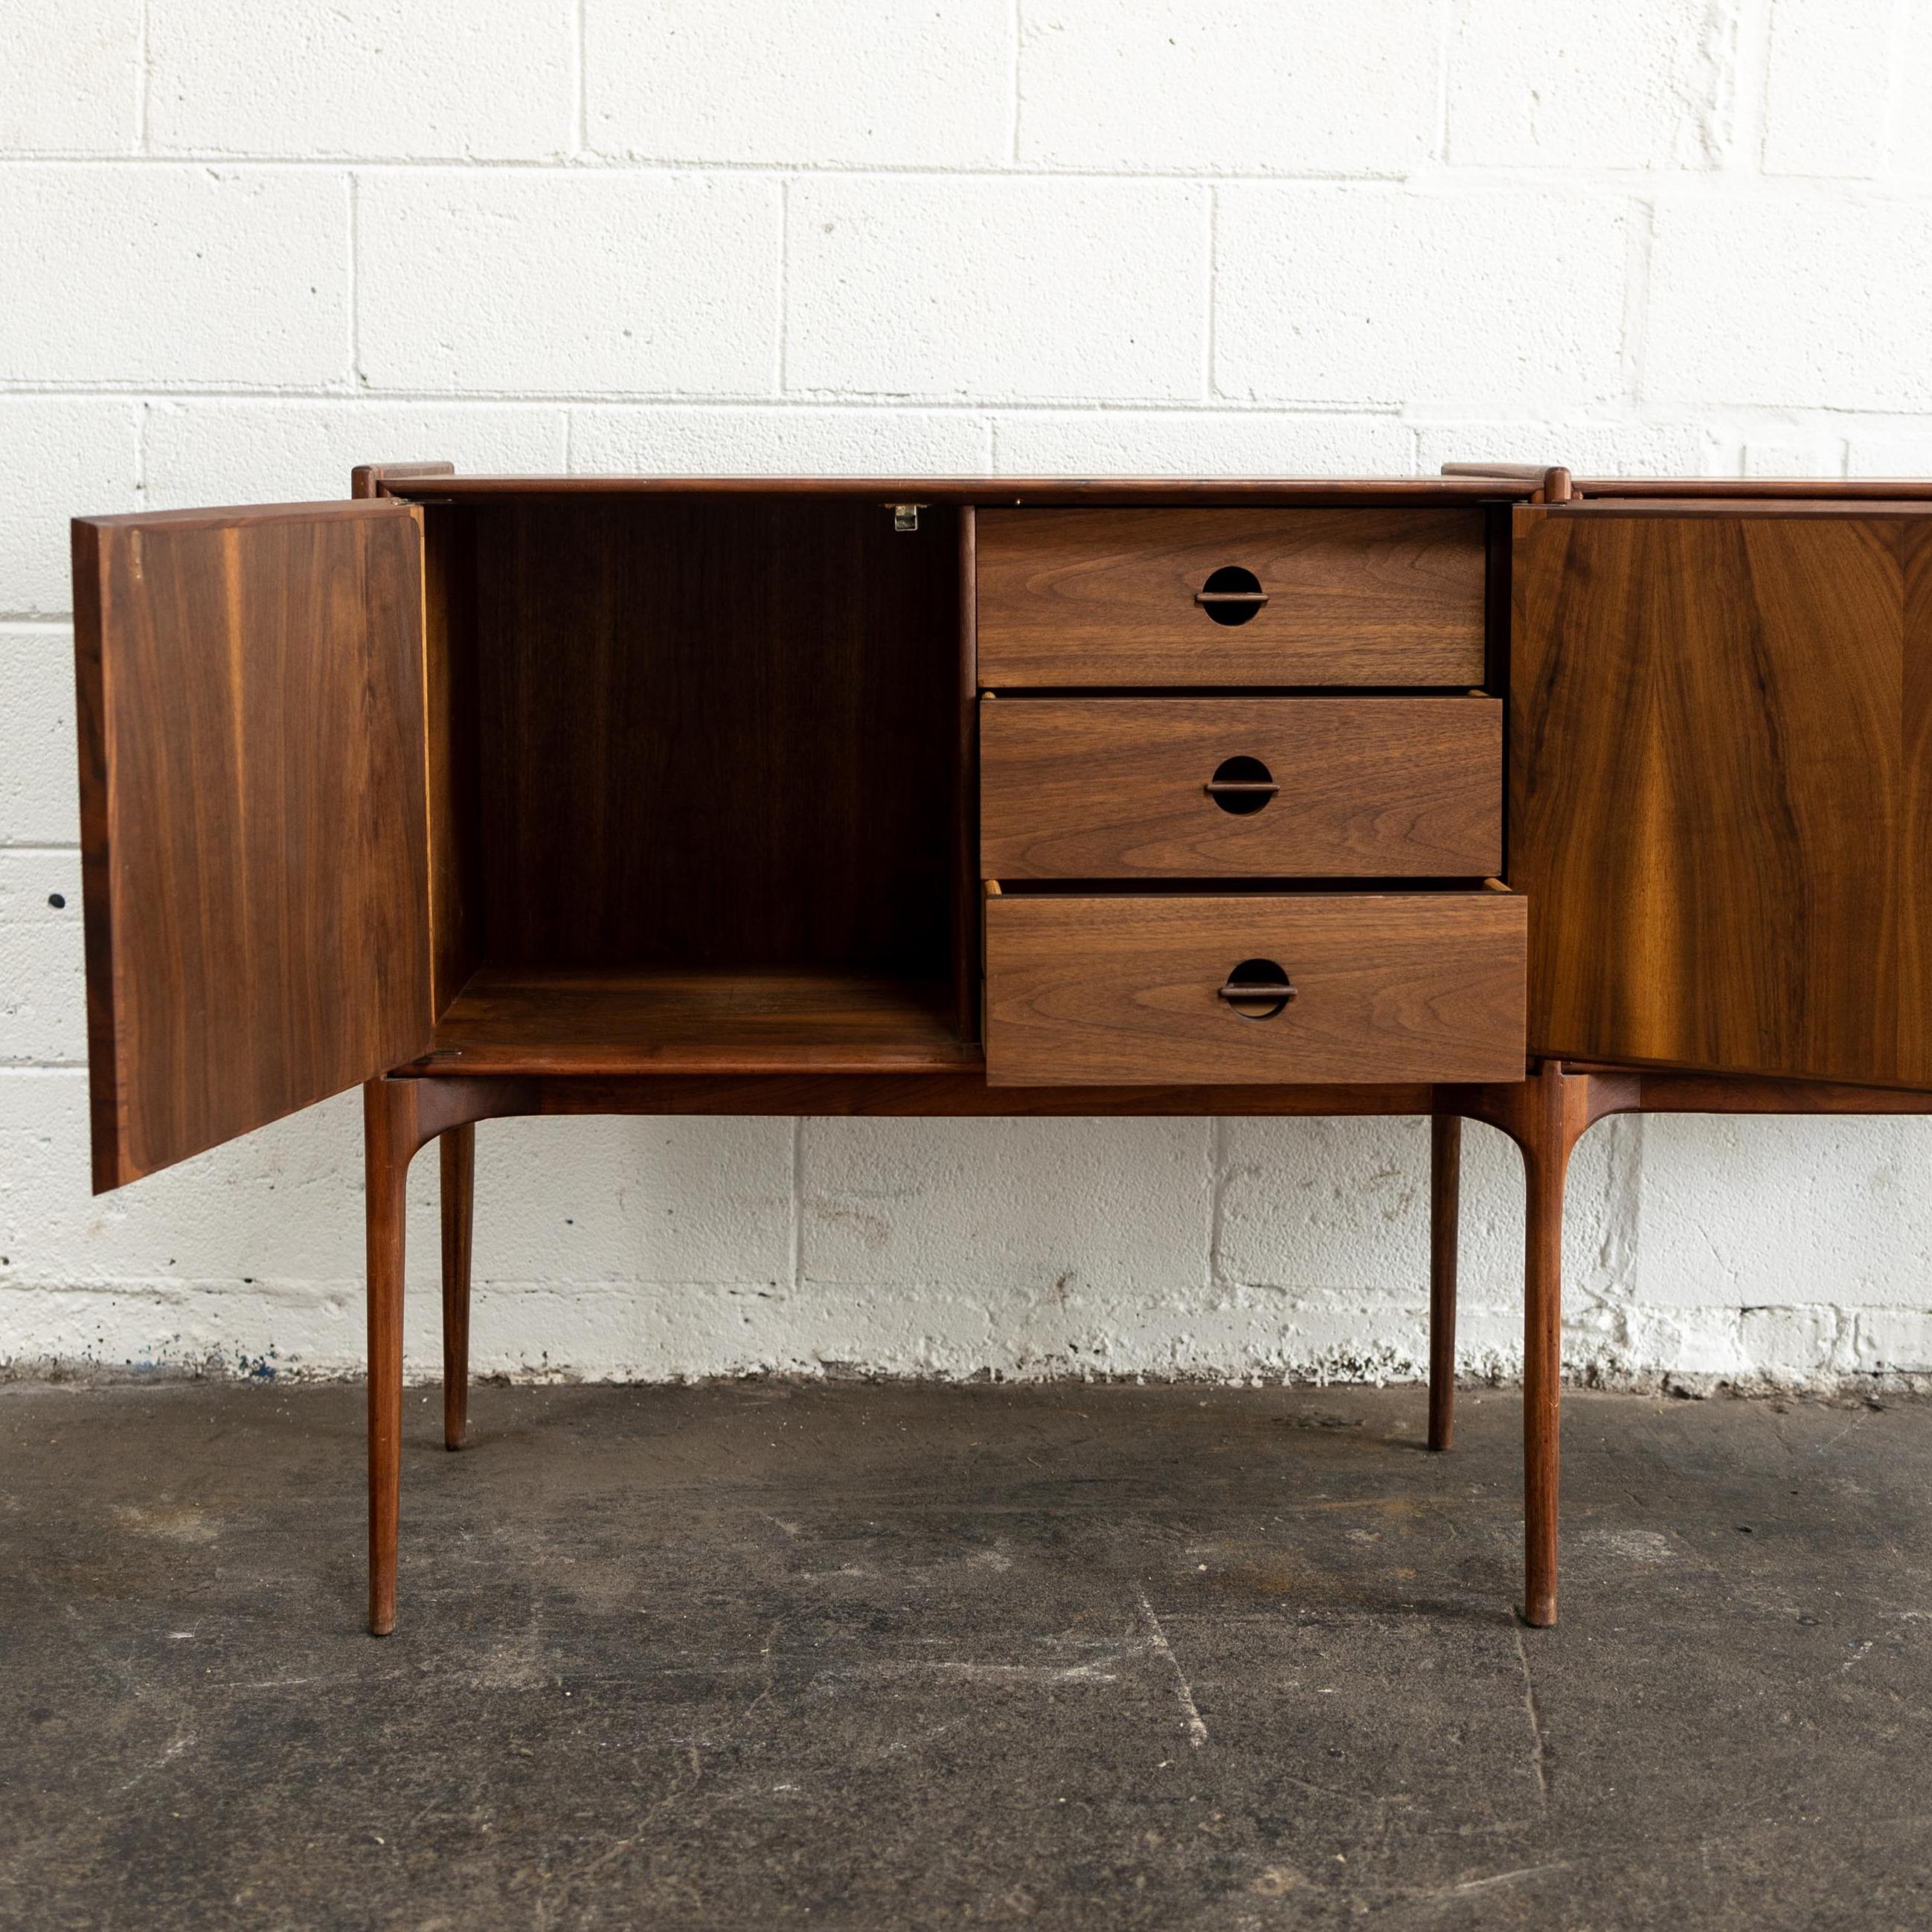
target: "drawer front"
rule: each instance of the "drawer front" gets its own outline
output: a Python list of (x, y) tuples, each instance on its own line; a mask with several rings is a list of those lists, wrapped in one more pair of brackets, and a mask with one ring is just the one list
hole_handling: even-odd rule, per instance
[(1486, 544), (1483, 512), (1460, 508), (1325, 510), (990, 508), (978, 512), (976, 586), (979, 676), (982, 686), (1478, 686), (1484, 680)]
[(1502, 702), (1465, 696), (1420, 698), (984, 699), (980, 706), (982, 873), (998, 878), (1132, 878), (1208, 877), (1482, 877), (1502, 870)]
[[(1486, 892), (1358, 896), (998, 896), (987, 902), (986, 1043), (989, 1084), (995, 1086), (1168, 1084), (1502, 1082), (1524, 1073), (1527, 902), (1513, 896)], [(1294, 997), (1271, 992), (1282, 974)]]

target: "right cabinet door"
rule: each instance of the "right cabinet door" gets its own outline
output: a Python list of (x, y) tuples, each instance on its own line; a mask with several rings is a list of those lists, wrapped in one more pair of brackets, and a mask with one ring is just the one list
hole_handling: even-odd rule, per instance
[(1590, 502), (1514, 512), (1509, 712), (1509, 879), (1530, 907), (1528, 1044), (1532, 1054), (1902, 1087), (1932, 1086), (1932, 535), (1918, 507), (1820, 502), (1753, 505)]

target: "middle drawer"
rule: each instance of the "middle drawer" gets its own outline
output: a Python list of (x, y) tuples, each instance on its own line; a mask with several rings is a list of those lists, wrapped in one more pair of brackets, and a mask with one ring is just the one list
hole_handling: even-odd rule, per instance
[(1231, 877), (1480, 878), (1502, 871), (1502, 703), (1474, 695), (1426, 698), (983, 698), (980, 706), (981, 872), (988, 878), (1086, 879)]

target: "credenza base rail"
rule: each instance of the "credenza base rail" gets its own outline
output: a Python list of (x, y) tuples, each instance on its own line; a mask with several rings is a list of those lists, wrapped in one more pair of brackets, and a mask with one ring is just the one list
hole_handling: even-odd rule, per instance
[(1448, 1450), (1453, 1439), (1460, 1121), (1476, 1120), (1506, 1134), (1522, 1154), (1526, 1186), (1524, 1408), (1525, 1622), (1546, 1628), (1556, 1618), (1562, 1358), (1562, 1240), (1564, 1181), (1570, 1154), (1591, 1126), (1613, 1114), (1643, 1112), (1913, 1114), (1932, 1113), (1932, 1096), (1833, 1084), (1612, 1069), (1545, 1060), (1522, 1082), (1490, 1085), (1194, 1088), (989, 1089), (978, 1074), (580, 1077), (468, 1077), (451, 1072), (378, 1078), (364, 1088), (368, 1231), (369, 1617), (372, 1632), (386, 1635), (395, 1624), (399, 1520), (406, 1176), (415, 1154), (433, 1140), (440, 1142), (445, 1442), (452, 1450), (463, 1446), (466, 1428), (475, 1126), (502, 1118), (576, 1114), (886, 1115), (909, 1118), (1257, 1115), (1424, 1117), (1432, 1120), (1428, 1436), (1432, 1449)]

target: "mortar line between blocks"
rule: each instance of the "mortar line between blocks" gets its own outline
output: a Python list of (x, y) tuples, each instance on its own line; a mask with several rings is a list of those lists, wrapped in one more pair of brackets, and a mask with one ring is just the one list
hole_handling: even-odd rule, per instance
[[(695, 176), (808, 175), (844, 180), (920, 178), (938, 185), (962, 180), (1072, 182), (1180, 188), (1208, 182), (1264, 188), (1309, 187), (1358, 191), (1361, 196), (1432, 202), (1514, 191), (1608, 200), (1663, 194), (1686, 202), (1736, 203), (1740, 170), (1581, 166), (1564, 170), (1535, 162), (1433, 165), (1372, 172), (1295, 169), (1220, 168), (1193, 164), (1131, 168), (1088, 164), (1002, 162), (944, 166), (929, 161), (753, 160), (705, 156), (542, 158), (361, 153), (295, 154), (202, 148), (106, 154), (44, 148), (0, 154), (0, 170), (145, 169), (301, 173), (344, 168), (473, 177), (503, 172), (572, 177), (611, 175)], [(1765, 178), (1784, 197), (1808, 206), (1916, 206), (1922, 197), (1911, 184), (1900, 179), (1794, 171)]]
[(1438, 0), (1436, 26), (1436, 82), (1431, 158), (1436, 165), (1446, 169), (1448, 166), (1448, 70), (1455, 25), (1455, 10), (1450, 0)]
[(1652, 260), (1657, 229), (1657, 208), (1654, 202), (1635, 202), (1626, 251), (1622, 358), (1625, 400), (1634, 409), (1640, 407), (1644, 391), (1648, 340)]
[(135, 493), (142, 508), (148, 507), (149, 448), (154, 404), (146, 398), (134, 400), (134, 470)]
[[(1217, 397), (1206, 405), (1197, 397), (1038, 396), (964, 398), (935, 394), (903, 397), (883, 392), (802, 391), (779, 399), (766, 392), (436, 390), (405, 386), (355, 391), (309, 383), (226, 388), (112, 380), (30, 380), (0, 378), (0, 400), (92, 400), (228, 404), (275, 408), (340, 405), (446, 408), (456, 411), (532, 411), (586, 407), (644, 411), (787, 410), (894, 416), (1015, 414), (1126, 415), (1223, 415), (1238, 418), (1386, 422), (1419, 431), (1477, 426), (1565, 432), (1634, 427), (1681, 430), (1708, 427), (1712, 413), (1650, 410), (1623, 398), (1571, 416), (1562, 410), (1514, 416), (1426, 401), (1361, 403), (1332, 399)], [(1724, 422), (1780, 432), (1806, 426), (1827, 434), (1851, 430), (1922, 433), (1932, 422), (1932, 411), (1807, 404), (1751, 405), (1723, 411)]]
[(346, 293), (347, 297), (350, 367), (349, 376), (352, 392), (360, 393), (365, 382), (361, 361), (359, 309), (360, 294), (357, 272), (358, 248), (359, 178), (352, 169), (347, 175), (348, 206), (347, 208)]
[(141, 0), (137, 26), (138, 56), (136, 91), (135, 144), (137, 152), (146, 152), (148, 139), (152, 80), (151, 0)]
[[(279, 406), (352, 403), (476, 410), (530, 410), (577, 406), (646, 410), (737, 410), (787, 407), (899, 415), (981, 415), (989, 410), (1084, 414), (1203, 413), (1204, 406), (1198, 396), (1041, 395), (962, 398), (939, 394), (902, 396), (890, 392), (806, 390), (777, 398), (768, 391), (706, 393), (694, 391), (537, 391), (440, 390), (403, 386), (351, 390), (307, 383), (226, 388), (92, 379), (35, 381), (0, 378), (0, 400), (120, 400), (231, 403)], [(1269, 398), (1262, 399), (1216, 398), (1214, 413), (1400, 422), (1406, 404)], [(1809, 406), (1760, 411), (1782, 424), (1794, 416), (1820, 416), (1922, 428), (1932, 411), (1830, 410)]]
[(776, 391), (780, 401), (788, 401), (791, 215), (790, 177), (784, 177), (779, 182), (778, 252), (776, 355)]
[(1202, 392), (1204, 403), (1211, 406), (1216, 395), (1216, 320), (1219, 248), (1219, 190), (1211, 182), (1208, 188), (1205, 310), (1204, 322), (1204, 358)]
[[(1761, 178), (1764, 176), (1765, 142), (1769, 119), (1769, 88), (1774, 0), (1746, 0), (1738, 20), (1736, 107), (1738, 118), (1732, 153), (1745, 158), (1744, 172)], [(1746, 12), (1750, 15), (1748, 36), (1746, 32)]]
[(1879, 132), (1879, 152), (1882, 167), (1883, 158), (1894, 152), (1894, 143), (1900, 120), (1902, 56), (1907, 23), (1914, 0), (1893, 0), (1886, 40), (1886, 86)]
[(573, 68), (572, 150), (574, 157), (582, 157), (587, 152), (587, 0), (576, 0), (573, 17), (572, 52)]
[(1010, 94), (1010, 118), (1009, 158), (1016, 166), (1020, 160), (1021, 127), (1023, 79), (1022, 41), (1023, 31), (1023, 0), (1010, 0), (1009, 28), (1011, 36), (1012, 82)]
[(1640, 1110), (1620, 1120), (1622, 1145), (1612, 1142), (1612, 1156), (1620, 1151), (1623, 1156), (1613, 1210), (1613, 1237), (1617, 1244), (1617, 1264), (1608, 1286), (1622, 1308), (1633, 1306), (1639, 1298), (1639, 1266), (1644, 1171), (1647, 1142), (1646, 1117)]
[(1702, 50), (1714, 66), (1713, 89), (1702, 120), (1700, 146), (1708, 169), (1729, 172), (1736, 157), (1742, 70), (1742, 15), (1735, 0), (1726, 11), (1714, 7), (1707, 11), (1702, 38)]
[(1207, 1150), (1209, 1170), (1205, 1286), (1212, 1291), (1222, 1286), (1223, 1276), (1220, 1262), (1220, 1248), (1226, 1156), (1226, 1123), (1218, 1114), (1209, 1119)]
[(800, 1290), (802, 1278), (802, 1249), (803, 1243), (802, 1173), (803, 1118), (795, 1116), (791, 1121), (790, 1155), (790, 1288), (794, 1295)]

